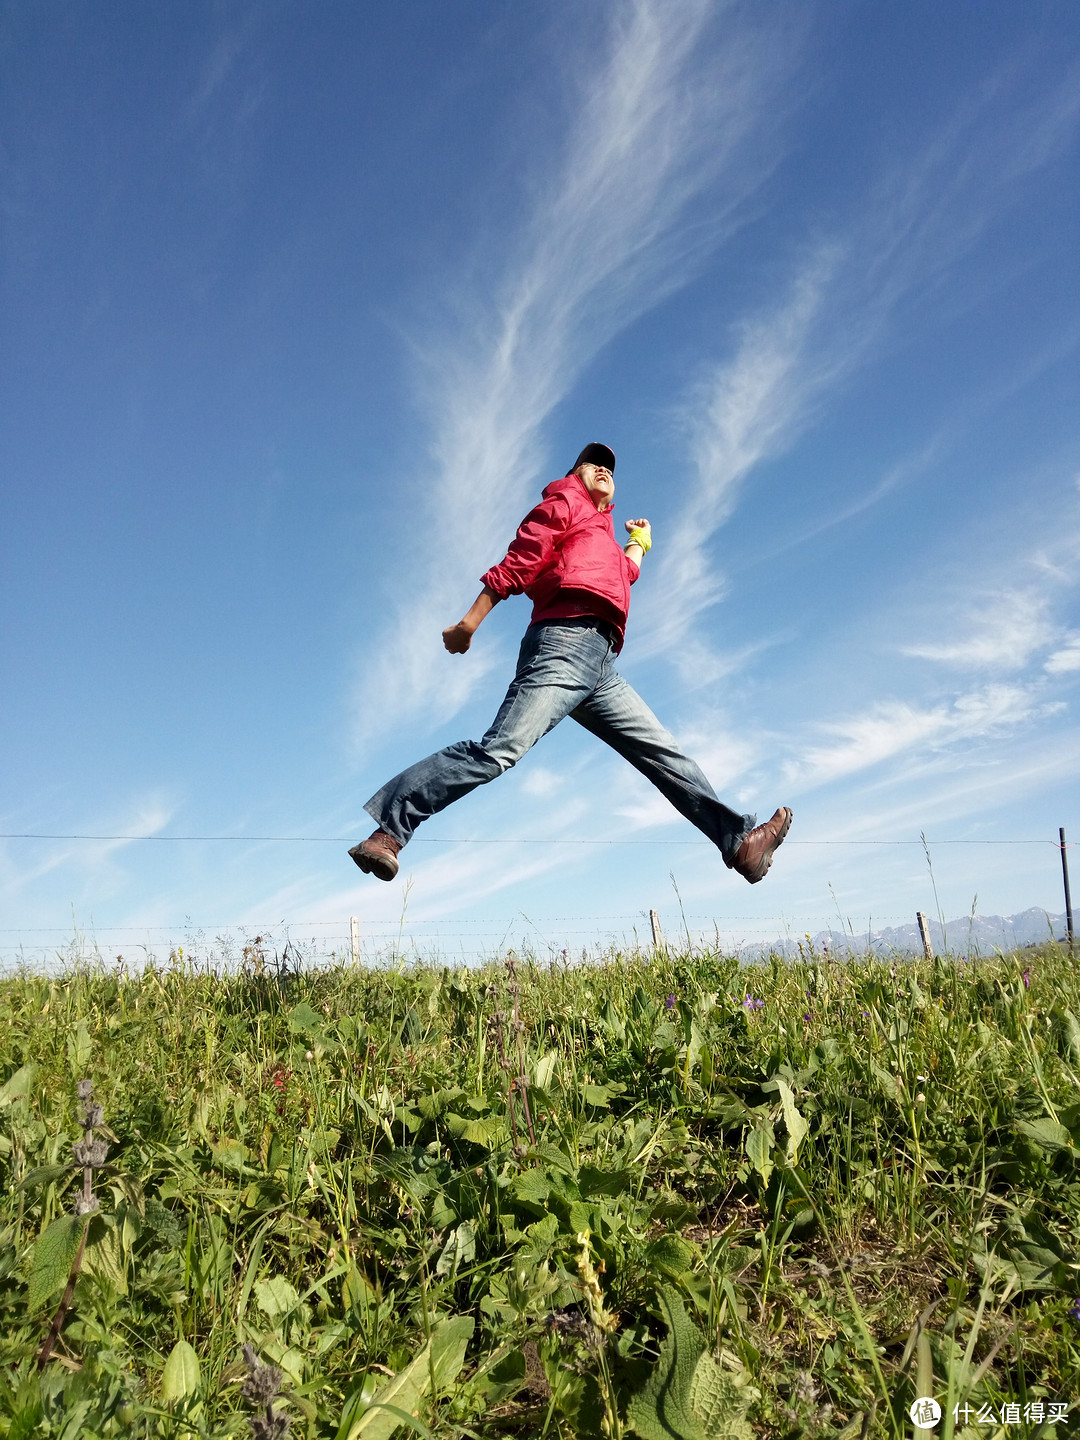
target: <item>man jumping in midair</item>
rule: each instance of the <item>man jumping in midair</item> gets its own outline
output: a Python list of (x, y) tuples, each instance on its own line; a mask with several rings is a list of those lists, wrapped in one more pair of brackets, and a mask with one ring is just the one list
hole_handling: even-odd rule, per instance
[(719, 800), (699, 766), (680, 751), (674, 739), (613, 666), (622, 647), (632, 585), (652, 543), (650, 523), (644, 519), (625, 521), (629, 542), (620, 550), (612, 524), (615, 456), (606, 445), (587, 444), (569, 474), (544, 488), (542, 499), (521, 524), (504, 560), (482, 576), (483, 590), (463, 619), (443, 631), (443, 645), (452, 655), (465, 653), (478, 626), (502, 598), (524, 592), (535, 602), (531, 621), (521, 644), (515, 675), (494, 721), (480, 742), (460, 741), (411, 766), (381, 788), (364, 806), (379, 828), (348, 852), (361, 870), (390, 882), (399, 870), (398, 855), (420, 823), (514, 765), (545, 734), (568, 715), (623, 756), (719, 848), (725, 864), (753, 884), (763, 879), (791, 824), (792, 810), (781, 806), (767, 823), (755, 827), (755, 816), (733, 812)]

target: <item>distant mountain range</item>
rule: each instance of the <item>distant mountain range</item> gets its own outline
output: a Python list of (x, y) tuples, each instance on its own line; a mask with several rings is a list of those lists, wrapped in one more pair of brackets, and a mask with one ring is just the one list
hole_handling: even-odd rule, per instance
[[(1013, 916), (965, 916), (946, 922), (944, 930), (939, 920), (927, 916), (931, 940), (935, 953), (969, 956), (986, 955), (1066, 938), (1066, 917), (1034, 907)], [(866, 932), (824, 929), (810, 938), (818, 955), (826, 949), (833, 954), (865, 954), (869, 951), (876, 955), (923, 954), (923, 946), (917, 923)], [(770, 943), (754, 942), (741, 946), (741, 953), (747, 957), (773, 953), (797, 956), (798, 942), (787, 937)]]

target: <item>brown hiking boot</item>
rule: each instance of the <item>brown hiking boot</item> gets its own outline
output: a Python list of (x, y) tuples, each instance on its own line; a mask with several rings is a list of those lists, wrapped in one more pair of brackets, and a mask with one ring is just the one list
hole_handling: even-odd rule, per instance
[(743, 841), (730, 866), (751, 883), (756, 883), (763, 879), (771, 864), (774, 853), (785, 837), (790, 827), (793, 813), (789, 807), (780, 807), (769, 821), (752, 829)]
[(399, 865), (397, 857), (402, 847), (401, 842), (378, 828), (370, 837), (348, 850), (349, 855), (363, 872), (373, 874), (378, 878), (385, 881), (392, 881), (398, 873)]

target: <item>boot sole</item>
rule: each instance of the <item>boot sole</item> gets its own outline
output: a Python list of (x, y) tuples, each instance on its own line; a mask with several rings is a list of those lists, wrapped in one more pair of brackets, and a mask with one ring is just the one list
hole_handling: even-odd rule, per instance
[(378, 879), (388, 882), (395, 878), (399, 869), (399, 863), (387, 855), (373, 855), (365, 851), (362, 844), (351, 848), (348, 853), (362, 872), (372, 874)]
[(785, 807), (787, 811), (787, 818), (773, 843), (765, 853), (757, 871), (754, 875), (744, 874), (744, 878), (751, 884), (757, 884), (764, 878), (771, 866), (774, 855), (790, 829), (793, 817), (793, 812), (790, 807)]

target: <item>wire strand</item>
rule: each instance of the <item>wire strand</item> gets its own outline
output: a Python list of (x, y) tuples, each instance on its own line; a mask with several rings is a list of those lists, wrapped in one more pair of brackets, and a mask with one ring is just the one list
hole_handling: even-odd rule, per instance
[[(175, 835), (95, 835), (28, 832), (18, 833), (0, 833), (0, 840), (38, 840), (100, 842), (181, 842), (194, 843), (217, 842), (240, 843), (344, 844), (355, 843), (355, 836)], [(415, 837), (411, 843), (451, 844), (592, 845), (712, 846), (708, 840), (689, 840), (519, 837), (505, 838), (446, 837)], [(798, 838), (785, 840), (786, 845), (843, 845), (922, 846), (922, 839), (811, 839)], [(1050, 845), (1055, 849), (1074, 848), (1073, 843), (1062, 847), (1059, 841), (1049, 839), (1007, 838), (1003, 839), (944, 839), (925, 842), (929, 845)]]

